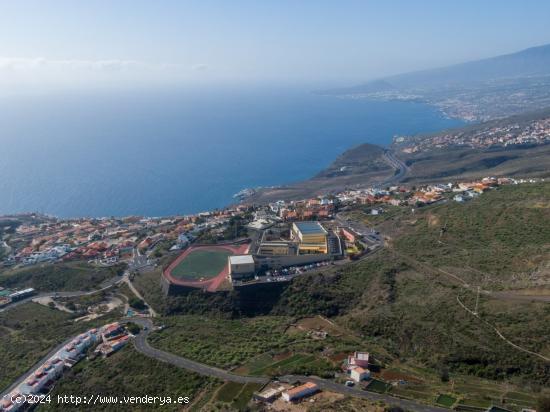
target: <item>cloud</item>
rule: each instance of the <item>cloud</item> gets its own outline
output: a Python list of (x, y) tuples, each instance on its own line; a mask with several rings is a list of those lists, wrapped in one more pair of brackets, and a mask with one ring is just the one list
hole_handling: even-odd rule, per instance
[(56, 88), (65, 86), (70, 88), (81, 87), (136, 85), (146, 85), (202, 81), (206, 81), (208, 76), (204, 73), (208, 67), (206, 64), (184, 64), (148, 62), (135, 60), (117, 59), (100, 59), (96, 60), (74, 59), (51, 59), (40, 57), (31, 58), (11, 57), (0, 57), (0, 91), (9, 89), (16, 92), (28, 88)]
[(200, 63), (202, 64), (196, 64), (192, 66), (192, 69), (196, 71), (204, 71), (208, 69), (208, 65), (204, 64)]
[(85, 60), (69, 59), (59, 60), (39, 58), (0, 57), (0, 69), (23, 70), (31, 70), (39, 68), (74, 69), (80, 70), (82, 69), (97, 70), (107, 70), (105, 71), (132, 69), (140, 68), (145, 69), (151, 69), (156, 67), (160, 68), (164, 65), (158, 65), (141, 62), (133, 60), (119, 60), (115, 59), (107, 60)]

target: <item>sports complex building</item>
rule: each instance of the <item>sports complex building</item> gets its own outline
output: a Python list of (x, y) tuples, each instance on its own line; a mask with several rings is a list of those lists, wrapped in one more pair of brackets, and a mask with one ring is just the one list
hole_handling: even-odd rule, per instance
[(328, 242), (327, 244), (328, 232), (319, 222), (309, 221), (307, 222), (296, 222), (292, 224), (291, 235), (291, 239), (298, 241), (298, 254), (320, 253), (324, 254), (328, 253)]
[(247, 282), (255, 276), (268, 270), (303, 265), (330, 260), (341, 256), (342, 248), (338, 235), (325, 229), (319, 222), (309, 221), (293, 223), (285, 228), (287, 234), (283, 236), (269, 228), (270, 236), (264, 231), (260, 239), (252, 243), (215, 244), (211, 245), (192, 245), (180, 254), (169, 266), (164, 269), (161, 283), (165, 294), (175, 294), (195, 289), (201, 289), (211, 292), (219, 291), (222, 284), (230, 288), (233, 281), (243, 281)]
[(198, 289), (202, 289), (212, 292), (216, 291), (227, 278), (230, 272), (230, 268), (228, 264), (228, 260), (231, 256), (247, 254), (250, 246), (248, 243), (238, 243), (234, 244), (200, 245), (192, 245), (185, 250), (167, 267), (163, 271), (161, 283), (163, 290), (166, 294), (173, 294), (187, 290)]

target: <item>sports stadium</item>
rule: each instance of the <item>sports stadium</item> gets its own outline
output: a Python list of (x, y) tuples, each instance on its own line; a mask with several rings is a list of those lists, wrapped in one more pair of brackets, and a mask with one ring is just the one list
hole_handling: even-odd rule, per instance
[(204, 289), (211, 292), (216, 291), (220, 285), (227, 277), (229, 273), (228, 262), (228, 257), (232, 255), (247, 254), (250, 244), (244, 244), (202, 245), (195, 245), (191, 246), (181, 253), (163, 272), (163, 281), (169, 283), (164, 286), (179, 286), (185, 288), (197, 288)]

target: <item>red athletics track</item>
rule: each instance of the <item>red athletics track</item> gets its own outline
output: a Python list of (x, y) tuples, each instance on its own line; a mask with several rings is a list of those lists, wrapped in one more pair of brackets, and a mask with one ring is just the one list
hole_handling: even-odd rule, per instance
[(194, 250), (215, 250), (224, 249), (230, 251), (233, 255), (246, 254), (249, 249), (250, 244), (242, 244), (240, 245), (215, 245), (191, 246), (182, 253), (164, 270), (163, 274), (171, 283), (179, 285), (205, 289), (210, 292), (214, 292), (229, 274), (229, 269), (227, 264), (219, 274), (212, 278), (201, 281), (188, 281), (176, 278), (172, 275), (171, 271)]

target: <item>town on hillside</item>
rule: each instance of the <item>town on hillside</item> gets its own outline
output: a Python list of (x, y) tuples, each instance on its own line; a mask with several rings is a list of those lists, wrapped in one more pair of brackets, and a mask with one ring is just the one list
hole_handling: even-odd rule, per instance
[(530, 144), (535, 145), (540, 145), (550, 143), (550, 117), (544, 117), (539, 119), (529, 121), (525, 124), (518, 122), (506, 122), (502, 124), (490, 124), (486, 127), (480, 127), (473, 131), (466, 129), (462, 129), (455, 131), (442, 132), (435, 135), (419, 138), (411, 136), (399, 136), (394, 138), (394, 143), (398, 146), (400, 151), (407, 154), (452, 147), (487, 148), (494, 146), (500, 146), (504, 147)]
[[(348, 190), (330, 195), (295, 201), (282, 200), (265, 205), (238, 205), (218, 210), (189, 215), (157, 218), (152, 217), (96, 218), (62, 219), (38, 214), (5, 216), (1, 218), (3, 225), (2, 265), (5, 271), (29, 266), (75, 261), (83, 261), (98, 267), (108, 267), (121, 264), (127, 265), (129, 272), (158, 265), (159, 257), (166, 254), (173, 257), (171, 265), (163, 267), (163, 289), (169, 294), (192, 288), (200, 288), (212, 292), (229, 288), (240, 288), (260, 284), (285, 282), (302, 273), (350, 259), (357, 259), (382, 247), (384, 239), (374, 229), (358, 222), (342, 219), (338, 212), (357, 205), (366, 208), (370, 216), (383, 215), (390, 208), (401, 207), (413, 213), (416, 208), (440, 202), (466, 202), (500, 186), (535, 182), (536, 179), (521, 179), (488, 177), (476, 181), (414, 186), (397, 186)], [(13, 290), (5, 288), (0, 291), (0, 307), (33, 295), (34, 289)]]

